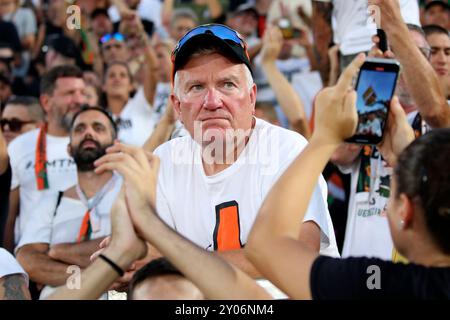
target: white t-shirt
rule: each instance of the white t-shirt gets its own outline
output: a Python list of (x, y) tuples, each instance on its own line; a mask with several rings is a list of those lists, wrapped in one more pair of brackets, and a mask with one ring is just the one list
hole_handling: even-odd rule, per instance
[[(133, 98), (130, 99), (120, 114), (120, 119), (118, 126), (119, 131), (118, 134), (119, 140), (125, 143), (138, 146), (143, 146), (150, 137), (158, 123), (161, 119), (166, 109), (169, 96), (170, 96), (171, 87), (170, 83), (158, 83), (155, 96), (153, 107), (150, 105), (145, 97), (144, 91), (142, 87), (137, 91)], [(188, 134), (181, 122), (177, 121), (175, 124), (175, 130), (171, 138), (183, 136)], [(116, 115), (113, 119), (117, 120)]]
[[(141, 18), (151, 21), (154, 23), (156, 27), (162, 27), (161, 18), (162, 1), (158, 0), (141, 0), (137, 8), (138, 13)], [(109, 6), (108, 13), (110, 17), (112, 22), (115, 23), (120, 21), (120, 16), (116, 6)]]
[[(215, 250), (221, 240), (220, 229), (226, 227), (220, 224), (220, 217), (228, 211), (237, 215), (238, 226), (230, 226), (234, 231), (239, 230), (237, 237), (241, 246), (246, 244), (248, 235), (263, 201), (273, 185), (285, 170), (306, 145), (307, 141), (298, 134), (270, 124), (257, 118), (256, 124), (248, 143), (235, 163), (215, 176), (206, 176), (202, 164), (200, 147), (190, 136), (174, 139), (160, 146), (155, 152), (161, 160), (157, 192), (157, 210), (162, 219), (172, 228), (201, 247), (211, 251)], [(313, 221), (321, 228), (321, 253), (339, 257), (333, 228), (326, 201), (327, 188), (324, 180), (321, 176), (315, 189), (304, 221)]]
[(11, 275), (16, 274), (21, 274), (26, 280), (28, 283), (28, 275), (14, 257), (6, 250), (2, 248), (0, 248), (0, 278)]
[[(339, 167), (343, 173), (351, 173), (351, 188), (345, 237), (342, 257), (355, 256), (365, 256), (376, 257), (387, 260), (391, 260), (394, 247), (386, 215), (386, 209), (390, 192), (390, 180), (393, 170), (381, 157), (377, 149), (365, 146), (362, 154), (355, 163), (347, 167)], [(414, 111), (407, 114), (408, 123), (416, 130), (420, 130), (420, 134), (424, 134), (432, 130), (423, 120), (418, 125), (414, 123), (418, 115), (418, 111)]]
[(381, 157), (377, 149), (370, 146), (364, 146), (361, 156), (351, 166), (344, 168), (340, 167), (342, 173), (351, 173), (351, 189), (348, 212), (346, 230), (342, 255), (343, 258), (351, 256), (364, 256), (380, 258), (386, 260), (391, 260), (392, 256), (393, 244), (389, 229), (388, 220), (386, 214), (386, 209), (390, 192), (390, 178), (392, 170)]
[[(368, 0), (316, 0), (314, 1), (333, 2), (333, 20), (334, 42), (340, 45), (340, 50), (343, 55), (350, 55), (369, 51), (373, 45), (371, 37), (376, 34), (376, 25), (373, 20), (369, 15), (368, 8)], [(406, 23), (414, 24), (420, 26), (420, 18), (418, 0), (400, 0), (401, 12), (403, 18)]]
[[(19, 243), (24, 226), (31, 216), (37, 212), (32, 205), (40, 196), (42, 192), (37, 189), (37, 185), (35, 173), (35, 169), (36, 147), (39, 133), (39, 129), (35, 129), (20, 136), (13, 140), (8, 147), (8, 151), (12, 172), (11, 191), (20, 187), (20, 213), (16, 220), (15, 233), (15, 243)], [(69, 155), (67, 151), (67, 147), (69, 143), (69, 137), (58, 137), (47, 135), (46, 143), (47, 153), (47, 170), (49, 186), (49, 191), (58, 191), (65, 190), (76, 184), (77, 180), (76, 169), (76, 165), (73, 159)]]
[[(75, 243), (77, 239), (82, 222), (88, 208), (81, 200), (63, 196), (57, 207), (58, 193), (52, 192), (45, 192), (35, 205), (40, 207), (39, 214), (32, 215), (32, 217), (26, 225), (21, 240), (16, 249), (16, 251), (24, 245), (35, 243), (47, 243), (51, 245), (62, 243)], [(90, 213), (92, 228), (91, 239), (95, 239), (106, 236), (111, 235), (111, 229), (110, 214), (112, 206), (116, 199), (122, 184), (122, 177), (115, 175), (115, 183), (107, 190), (109, 190), (96, 206)], [(52, 287), (46, 286), (41, 293), (40, 299), (44, 299), (53, 291)], [(91, 202), (93, 198), (87, 200)]]
[[(154, 110), (147, 100), (144, 93), (143, 87), (140, 87), (132, 98), (129, 99), (119, 116), (120, 120), (118, 123), (118, 136), (119, 140), (127, 144), (139, 146), (143, 146), (146, 141), (150, 136), (156, 124), (154, 116)], [(118, 117), (114, 116), (115, 121)]]

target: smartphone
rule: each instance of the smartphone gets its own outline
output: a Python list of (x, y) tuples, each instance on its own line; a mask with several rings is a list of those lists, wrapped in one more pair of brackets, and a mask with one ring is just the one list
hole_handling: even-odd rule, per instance
[(398, 61), (390, 59), (367, 58), (360, 70), (356, 84), (357, 98), (358, 126), (354, 136), (345, 141), (352, 143), (375, 145), (382, 141), (389, 111), (391, 100), (394, 94), (400, 69), (400, 65)]
[(384, 53), (388, 50), (389, 47), (386, 33), (385, 32), (383, 29), (377, 29), (377, 35), (379, 39), (379, 43), (378, 46), (380, 50)]

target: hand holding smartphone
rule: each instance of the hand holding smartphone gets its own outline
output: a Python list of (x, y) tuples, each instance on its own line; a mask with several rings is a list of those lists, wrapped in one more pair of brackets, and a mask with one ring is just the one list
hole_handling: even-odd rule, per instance
[(354, 136), (345, 141), (351, 143), (376, 145), (382, 141), (390, 106), (391, 101), (394, 94), (400, 69), (400, 65), (398, 61), (389, 59), (367, 58), (360, 70), (356, 86), (357, 96), (357, 109), (359, 121), (357, 129)]

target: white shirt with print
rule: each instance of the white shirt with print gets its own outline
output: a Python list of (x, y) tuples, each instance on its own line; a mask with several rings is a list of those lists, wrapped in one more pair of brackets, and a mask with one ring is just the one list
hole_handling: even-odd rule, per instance
[[(373, 152), (370, 146), (365, 146), (366, 150), (364, 151), (370, 158), (370, 168), (361, 165), (361, 157), (350, 166), (345, 168), (339, 167), (343, 173), (351, 173), (351, 187), (344, 243), (342, 254), (343, 258), (351, 256), (363, 256), (374, 257), (386, 260), (391, 260), (392, 256), (393, 244), (392, 239), (390, 234), (386, 210), (390, 193), (390, 178), (392, 170), (382, 158), (377, 151)], [(370, 179), (364, 184), (363, 177)]]
[[(39, 129), (35, 129), (20, 136), (13, 140), (8, 147), (8, 151), (12, 172), (11, 191), (20, 187), (20, 212), (17, 218), (15, 228), (15, 244), (19, 242), (25, 225), (32, 215), (37, 214), (37, 207), (32, 205), (41, 195), (42, 191), (38, 191), (35, 172), (36, 149), (39, 133)], [(72, 157), (68, 154), (67, 147), (69, 143), (69, 137), (56, 137), (47, 134), (46, 140), (47, 158), (47, 173), (50, 191), (58, 191), (65, 190), (77, 183), (76, 165)]]
[[(200, 147), (190, 136), (174, 139), (157, 148), (155, 152), (161, 160), (157, 192), (157, 207), (159, 215), (171, 227), (188, 239), (205, 249), (213, 251), (217, 239), (215, 234), (218, 212), (225, 207), (237, 207), (239, 222), (239, 239), (242, 246), (246, 244), (248, 235), (263, 201), (273, 185), (295, 158), (307, 145), (307, 141), (299, 134), (270, 124), (257, 118), (256, 124), (248, 143), (235, 163), (216, 175), (206, 176), (202, 164)], [(321, 228), (321, 253), (339, 257), (333, 228), (326, 201), (327, 189), (324, 179), (320, 177), (309, 205), (304, 221), (313, 221)]]

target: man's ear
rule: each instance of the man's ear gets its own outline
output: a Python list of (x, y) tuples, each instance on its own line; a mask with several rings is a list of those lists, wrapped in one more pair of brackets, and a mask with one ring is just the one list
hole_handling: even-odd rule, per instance
[(252, 113), (254, 116), (255, 112), (255, 109), (257, 93), (257, 87), (254, 83), (250, 91), (250, 98), (252, 109)]
[(170, 97), (171, 102), (178, 119), (183, 123), (181, 115), (180, 101), (178, 97), (173, 93), (171, 93), (169, 99)]
[(47, 94), (41, 94), (39, 98), (40, 102), (41, 105), (46, 114), (48, 114), (50, 110), (51, 106), (50, 105), (50, 96)]

